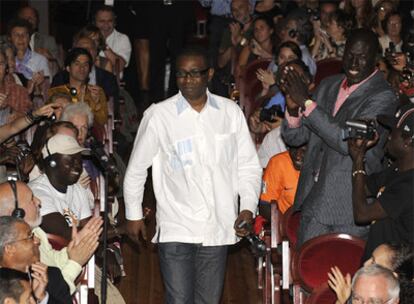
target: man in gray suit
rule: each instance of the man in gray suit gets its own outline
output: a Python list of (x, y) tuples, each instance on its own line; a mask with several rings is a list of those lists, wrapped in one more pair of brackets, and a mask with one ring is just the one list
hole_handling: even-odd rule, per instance
[[(295, 209), (301, 210), (301, 222), (298, 234), (298, 247), (309, 239), (328, 233), (347, 233), (364, 238), (367, 233), (367, 228), (355, 225), (352, 211), (351, 180), (352, 161), (349, 156), (347, 142), (342, 139), (342, 131), (347, 120), (354, 119), (373, 119), (379, 114), (393, 113), (396, 107), (396, 96), (380, 71), (376, 70), (376, 56), (379, 47), (377, 38), (372, 31), (359, 29), (352, 32), (346, 44), (343, 62), (343, 66), (345, 74), (335, 75), (324, 80), (316, 90), (315, 94), (310, 98), (309, 92), (300, 75), (293, 69), (289, 67), (284, 69), (281, 82), (282, 89), (291, 97), (287, 103), (287, 111), (286, 118), (282, 125), (282, 135), (289, 146), (300, 146), (308, 141), (308, 148), (305, 156), (294, 204)], [(366, 170), (368, 174), (382, 170), (383, 144), (386, 139), (386, 131), (379, 125), (380, 143), (366, 153)]]

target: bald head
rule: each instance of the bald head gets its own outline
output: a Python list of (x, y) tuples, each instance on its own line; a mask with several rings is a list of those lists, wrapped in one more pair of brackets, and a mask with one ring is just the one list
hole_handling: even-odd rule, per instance
[(16, 182), (17, 197), (16, 198), (11, 187), (9, 183), (7, 182), (0, 184), (0, 216), (10, 216), (15, 208), (16, 206), (16, 199), (18, 207), (23, 209), (25, 213), (24, 221), (34, 228), (41, 224), (40, 207), (40, 202), (33, 194), (30, 188), (24, 183), (20, 181)]
[(377, 37), (373, 31), (366, 29), (360, 28), (362, 29), (356, 29), (351, 31), (349, 35), (349, 37), (346, 42), (346, 47), (349, 47), (354, 44), (361, 41), (365, 42), (369, 47), (372, 53), (370, 54), (375, 55), (379, 52), (379, 41)]

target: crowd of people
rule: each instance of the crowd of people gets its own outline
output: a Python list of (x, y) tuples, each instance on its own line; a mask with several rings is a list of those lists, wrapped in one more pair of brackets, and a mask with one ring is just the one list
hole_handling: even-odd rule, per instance
[[(132, 36), (116, 29), (116, 15), (113, 6), (101, 5), (94, 11), (92, 20), (77, 31), (70, 49), (64, 51), (52, 36), (39, 32), (39, 12), (32, 6), (22, 6), (7, 26), (7, 32), (0, 40), (0, 303), (68, 303), (79, 290), (79, 276), (92, 256), (96, 256), (95, 275), (95, 294), (106, 297), (108, 303), (126, 303), (113, 281), (123, 274), (122, 253), (118, 244), (123, 235), (138, 243), (147, 240), (146, 226), (149, 213), (143, 206), (144, 188), (150, 167), (156, 202), (156, 227), (152, 242), (157, 244), (166, 303), (219, 303), (223, 289), (228, 248), (253, 232), (254, 217), (260, 215), (270, 222), (270, 206), (275, 203), (282, 214), (292, 208), (301, 215), (296, 250), (311, 239), (330, 233), (345, 233), (367, 241), (360, 269), (353, 277), (334, 266), (327, 282), (337, 296), (337, 303), (413, 303), (414, 297), (414, 8), (412, 3), (395, 0), (297, 0), (293, 1), (253, 0), (201, 0), (187, 3), (185, 11), (175, 0), (152, 4), (132, 4), (129, 8), (144, 26)], [(195, 5), (209, 14), (207, 39), (185, 44), (185, 27)], [(255, 96), (233, 98), (246, 79), (252, 79), (260, 88)], [(316, 82), (322, 62), (339, 62), (343, 73), (334, 73)], [(177, 20), (173, 30), (182, 29), (180, 33), (168, 34), (169, 9), (179, 9), (187, 17)], [(103, 246), (106, 242), (115, 256), (112, 267), (102, 266)], [(136, 63), (139, 83), (129, 88), (127, 69), (132, 61)], [(145, 12), (165, 17), (157, 35), (149, 25), (154, 23)], [(109, 203), (105, 194), (114, 199), (110, 212), (105, 215), (99, 202)], [(58, 235), (65, 243), (57, 250), (48, 238)], [(259, 61), (266, 63), (253, 71), (248, 67)], [(170, 66), (168, 85), (164, 83), (166, 66)], [(122, 125), (114, 128), (114, 119), (122, 119)], [(136, 113), (144, 110), (142, 118), (138, 123)], [(103, 221), (109, 225), (103, 237)], [(117, 147), (112, 147), (112, 137), (116, 138)]]

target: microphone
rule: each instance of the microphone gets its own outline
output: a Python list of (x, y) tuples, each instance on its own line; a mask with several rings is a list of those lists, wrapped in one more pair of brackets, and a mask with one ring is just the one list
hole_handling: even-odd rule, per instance
[(105, 150), (103, 144), (92, 137), (89, 137), (86, 142), (91, 151), (91, 156), (97, 161), (100, 168), (104, 171), (110, 172), (113, 174), (119, 174), (119, 173), (113, 160), (107, 155)]

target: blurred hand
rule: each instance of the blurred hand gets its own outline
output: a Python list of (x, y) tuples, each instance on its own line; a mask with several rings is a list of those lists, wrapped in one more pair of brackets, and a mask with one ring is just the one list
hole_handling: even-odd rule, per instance
[(75, 226), (72, 230), (72, 241), (73, 239), (77, 245), (84, 237), (90, 233), (97, 235), (99, 237), (102, 231), (102, 227), (103, 221), (101, 217), (92, 217), (85, 225), (79, 233), (76, 228)]
[(53, 114), (55, 109), (61, 105), (59, 105), (54, 103), (50, 103), (52, 104), (45, 105), (37, 109), (32, 113), (35, 118), (40, 117), (49, 117)]
[(85, 265), (96, 250), (99, 244), (99, 236), (101, 229), (98, 233), (94, 233), (93, 230), (86, 230), (86, 234), (85, 232), (80, 240), (81, 241), (77, 241), (76, 234), (77, 234), (76, 229), (77, 231), (76, 225), (72, 225), (72, 239), (67, 248), (67, 252), (70, 259), (76, 262), (81, 266)]
[(231, 34), (231, 41), (233, 46), (237, 46), (241, 41), (242, 40), (241, 31), (241, 27), (239, 23), (235, 22), (231, 23), (230, 22), (229, 26)]
[(106, 46), (108, 47), (104, 50), (105, 57), (114, 65), (117, 58), (117, 56), (110, 47)]
[(13, 146), (10, 146), (1, 151), (0, 156), (0, 165), (7, 165), (5, 164), (15, 165), (16, 163), (16, 159), (20, 152), (19, 148), (15, 145), (11, 145)]
[(44, 299), (46, 295), (46, 289), (48, 282), (48, 276), (47, 271), (48, 267), (44, 264), (40, 262), (36, 262), (31, 265), (31, 275), (33, 279), (32, 282), (32, 290), (35, 297), (37, 301), (40, 301)]
[(258, 69), (256, 72), (257, 79), (261, 81), (264, 88), (266, 86), (268, 87), (275, 84), (275, 81), (274, 74), (270, 71), (262, 69)]
[(36, 48), (35, 51), (36, 52), (44, 56), (49, 60), (53, 60), (54, 58), (53, 56), (48, 49), (44, 48)]
[(376, 132), (373, 140), (361, 139), (352, 138), (348, 139), (348, 150), (351, 157), (354, 161), (363, 159), (365, 155), (367, 150), (369, 149), (377, 143), (379, 139), (379, 136), (377, 132)]
[(33, 73), (32, 79), (33, 83), (34, 86), (38, 86), (38, 85), (42, 84), (45, 78), (44, 76), (44, 72), (42, 71), (38, 72)]
[[(234, 224), (234, 228), (236, 232), (236, 235), (242, 237), (249, 235), (251, 233), (251, 229), (253, 222), (253, 214), (251, 211), (247, 210), (242, 210), (236, 220)], [(243, 222), (247, 223), (247, 229), (246, 227), (242, 228), (239, 228), (239, 225)]]
[(90, 176), (86, 173), (82, 172), (82, 173), (78, 181), (78, 182), (84, 189), (88, 189), (90, 184), (91, 180)]
[(350, 297), (351, 293), (351, 276), (349, 273), (344, 277), (339, 268), (335, 266), (335, 267), (331, 268), (331, 272), (329, 273), (328, 274), (328, 285), (335, 291), (337, 298), (336, 304), (346, 304), (349, 297)]
[(99, 100), (100, 96), (100, 88), (98, 86), (94, 85), (88, 85), (87, 87), (95, 104), (94, 110), (99, 110), (97, 109), (98, 107), (100, 108)]
[(146, 229), (144, 219), (140, 219), (142, 220), (134, 220), (136, 221), (127, 220), (126, 229), (128, 235), (131, 240), (137, 243), (141, 242), (140, 241), (140, 236), (142, 237), (145, 242), (147, 240)]

